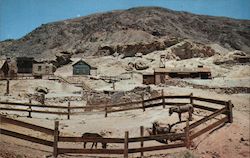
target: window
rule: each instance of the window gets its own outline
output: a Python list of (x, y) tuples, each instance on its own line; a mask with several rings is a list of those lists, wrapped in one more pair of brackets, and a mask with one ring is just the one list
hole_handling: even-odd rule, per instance
[(38, 71), (41, 71), (42, 67), (43, 66), (38, 66)]

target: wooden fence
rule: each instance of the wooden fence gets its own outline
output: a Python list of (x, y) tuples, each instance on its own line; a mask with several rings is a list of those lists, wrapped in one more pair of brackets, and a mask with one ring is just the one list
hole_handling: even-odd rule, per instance
[[(136, 110), (142, 109), (144, 111), (148, 108), (156, 107), (161, 106), (166, 109), (166, 106), (178, 106), (183, 105), (189, 103), (193, 104), (194, 107), (200, 109), (214, 112), (215, 111), (219, 109), (210, 106), (210, 107), (198, 104), (193, 101), (198, 101), (202, 102), (215, 104), (225, 106), (229, 109), (226, 110), (228, 111), (232, 110), (232, 105), (231, 101), (216, 100), (214, 99), (205, 98), (193, 96), (193, 94), (187, 95), (181, 95), (165, 96), (162, 90), (162, 95), (157, 97), (146, 99), (145, 100), (143, 95), (142, 97), (143, 98), (139, 101), (128, 102), (116, 104), (97, 105), (91, 106), (71, 106), (71, 102), (68, 102), (68, 106), (49, 105), (37, 104), (32, 104), (30, 100), (29, 103), (6, 102), (0, 101), (0, 106), (3, 105), (8, 105), (16, 107), (17, 106), (27, 107), (26, 109), (22, 108), (12, 108), (0, 107), (0, 110), (11, 111), (15, 111), (26, 112), (28, 113), (28, 117), (32, 117), (32, 113), (40, 113), (60, 115), (66, 115), (69, 120), (71, 115), (80, 114), (84, 114), (85, 110), (97, 110), (103, 112), (105, 112), (105, 117), (112, 113), (125, 111)], [(185, 102), (181, 101), (182, 102), (174, 102), (168, 101), (172, 99), (184, 100), (187, 100)], [(74, 110), (84, 110), (84, 111), (77, 111), (79, 112), (72, 111)], [(48, 111), (48, 109), (56, 109), (53, 111)], [(41, 108), (43, 109), (36, 110), (34, 109), (37, 108)]]
[[(185, 147), (189, 149), (192, 141), (201, 135), (213, 129), (226, 123), (233, 123), (233, 115), (232, 111), (233, 105), (230, 100), (228, 101), (218, 100), (199, 97), (196, 97), (192, 95), (172, 96), (166, 96), (165, 97), (163, 93), (162, 96), (136, 102), (133, 102), (134, 105), (140, 105), (137, 107), (129, 107), (130, 103), (125, 103), (114, 105), (105, 105), (105, 116), (109, 113), (129, 110), (140, 109), (144, 109), (159, 106), (165, 107), (167, 105), (173, 105), (178, 106), (187, 103), (181, 102), (167, 102), (168, 100), (173, 99), (189, 99), (189, 103), (193, 104), (195, 108), (209, 111), (212, 113), (203, 118), (191, 124), (190, 125), (188, 120), (184, 129), (185, 133), (173, 133), (169, 134), (148, 136), (144, 136), (144, 127), (140, 127), (140, 137), (129, 137), (129, 132), (125, 131), (124, 138), (95, 138), (87, 137), (89, 138), (63, 136), (58, 133), (60, 133), (58, 129), (59, 123), (58, 121), (55, 122), (55, 126), (54, 130), (43, 127), (11, 119), (1, 116), (1, 123), (4, 122), (20, 126), (26, 128), (45, 133), (54, 136), (53, 142), (39, 138), (37, 138), (1, 128), (1, 132), (0, 133), (6, 135), (21, 139), (48, 146), (53, 147), (53, 154), (55, 158), (60, 154), (70, 153), (89, 154), (123, 154), (125, 158), (127, 158), (129, 153), (140, 153), (142, 157), (145, 152), (175, 148)], [(69, 143), (86, 142), (109, 143), (114, 143), (123, 144), (123, 148), (115, 149), (93, 149), (71, 148), (63, 148), (58, 145), (60, 143), (65, 143), (65, 142)], [(153, 146), (144, 146), (144, 142), (149, 141), (158, 141), (163, 139), (171, 140), (175, 143)], [(129, 143), (139, 143), (141, 147), (137, 148), (131, 148)], [(207, 103), (215, 105), (219, 105), (220, 108), (209, 107), (201, 104)], [(112, 108), (117, 108), (123, 108), (125, 109), (112, 110)], [(70, 106), (63, 108), (68, 110)], [(58, 108), (56, 105), (52, 108)], [(204, 125), (205, 121), (207, 124)], [(24, 103), (23, 106), (26, 106)], [(76, 109), (79, 107), (75, 107)], [(34, 105), (27, 105), (32, 106)]]
[[(34, 130), (29, 132), (31, 132), (36, 131), (44, 133), (48, 135), (54, 135), (54, 130), (44, 127), (28, 123), (12, 119), (6, 117), (2, 115), (0, 115), (1, 124), (4, 123), (6, 123), (14, 125), (25, 128), (28, 130)], [(2, 128), (2, 125), (0, 129), (0, 134), (2, 134), (13, 137), (28, 141), (35, 143), (36, 143), (52, 147), (54, 143), (55, 142), (51, 140), (47, 140), (39, 138), (38, 138), (24, 134), (18, 133), (14, 131), (12, 131)]]

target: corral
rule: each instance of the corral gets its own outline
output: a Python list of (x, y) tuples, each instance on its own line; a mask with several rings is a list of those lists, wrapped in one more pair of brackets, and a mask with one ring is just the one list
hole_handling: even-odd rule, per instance
[[(209, 113), (207, 116), (198, 119), (191, 122), (187, 121), (181, 122), (174, 122), (175, 125), (180, 124), (181, 129), (173, 134), (171, 134), (145, 136), (143, 126), (140, 127), (140, 137), (131, 137), (128, 131), (124, 131), (124, 137), (114, 138), (84, 138), (77, 136), (68, 136), (59, 130), (59, 121), (55, 121), (54, 129), (49, 128), (11, 119), (1, 115), (2, 124), (9, 124), (26, 128), (41, 132), (50, 135), (50, 139), (44, 139), (31, 136), (6, 129), (2, 125), (1, 130), (1, 134), (29, 141), (51, 147), (53, 148), (53, 156), (56, 157), (61, 154), (69, 153), (74, 154), (78, 153), (85, 154), (112, 154), (117, 155), (121, 154), (126, 158), (133, 153), (140, 153), (142, 157), (145, 152), (185, 147), (190, 148), (193, 140), (210, 130), (217, 128), (226, 123), (233, 123), (232, 109), (233, 107), (231, 101), (227, 101), (204, 98), (191, 95), (177, 95), (173, 96), (165, 95), (162, 90), (162, 95), (157, 97), (146, 99), (142, 96), (142, 100), (132, 102), (113, 105), (101, 105), (93, 107), (89, 107), (71, 106), (69, 102), (67, 106), (63, 106), (43, 105), (28, 103), (1, 102), (1, 110), (8, 111), (13, 114), (13, 111), (20, 112), (24, 112), (24, 116), (32, 117), (33, 113), (37, 113), (61, 115), (66, 115), (68, 119), (76, 119), (77, 115), (85, 115), (91, 113), (81, 111), (86, 108), (91, 108), (92, 113), (97, 112), (103, 112), (105, 117), (114, 117), (111, 113), (134, 110), (143, 110), (144, 113), (149, 107), (150, 110), (155, 107), (161, 107), (164, 109), (170, 106), (180, 106), (189, 103), (193, 105), (196, 110), (203, 110)], [(75, 145), (81, 142), (93, 142), (113, 144), (120, 144), (107, 149), (82, 149)], [(169, 144), (161, 145), (157, 144), (152, 146), (147, 143), (158, 139), (169, 139), (173, 141)], [(64, 143), (70, 143), (71, 148), (65, 147)], [(59, 113), (55, 109), (61, 109)], [(3, 105), (8, 105), (8, 109), (7, 107)], [(54, 109), (53, 111), (47, 109)]]

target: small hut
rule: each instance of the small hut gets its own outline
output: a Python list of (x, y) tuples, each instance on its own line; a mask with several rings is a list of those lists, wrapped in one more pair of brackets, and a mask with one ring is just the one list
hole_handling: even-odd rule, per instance
[(16, 61), (17, 65), (17, 72), (20, 73), (27, 73), (31, 74), (32, 73), (34, 58), (30, 57), (17, 57)]
[(45, 75), (53, 75), (55, 70), (55, 66), (52, 65), (54, 64), (42, 63), (34, 63), (33, 66), (32, 73), (34, 77), (40, 78)]
[(73, 75), (90, 75), (92, 70), (95, 70), (96, 72), (97, 68), (91, 66), (87, 63), (81, 59), (80, 60), (74, 63), (73, 63), (72, 67), (73, 65)]
[(9, 68), (9, 66), (7, 60), (4, 60), (0, 59), (0, 78), (4, 78), (8, 76)]

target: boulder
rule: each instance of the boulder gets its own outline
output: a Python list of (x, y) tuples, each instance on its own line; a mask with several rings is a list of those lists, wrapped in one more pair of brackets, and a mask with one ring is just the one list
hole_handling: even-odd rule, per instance
[(138, 70), (144, 70), (149, 68), (148, 64), (147, 66), (146, 63), (141, 61), (137, 61), (135, 64), (135, 69)]

